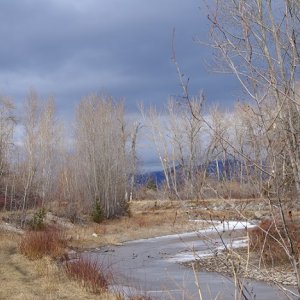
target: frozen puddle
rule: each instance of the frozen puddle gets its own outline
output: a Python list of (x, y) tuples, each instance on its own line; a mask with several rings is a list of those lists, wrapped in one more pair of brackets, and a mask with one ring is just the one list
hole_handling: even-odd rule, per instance
[(211, 224), (211, 226), (205, 229), (198, 231), (200, 233), (210, 233), (218, 231), (228, 231), (246, 229), (252, 228), (256, 226), (257, 225), (253, 223), (255, 222), (245, 221), (226, 221), (208, 220), (210, 221), (204, 220), (190, 220), (193, 222), (206, 223)]
[(183, 238), (181, 239), (192, 237), (203, 236), (208, 235), (212, 233), (222, 232), (223, 233), (227, 231), (241, 230), (245, 229), (246, 230), (257, 226), (253, 223), (255, 222), (245, 221), (227, 221), (205, 220), (191, 220), (191, 222), (193, 222), (205, 224), (210, 225), (209, 227), (198, 231), (188, 232), (179, 234), (175, 234), (167, 235), (151, 238), (134, 240), (134, 241), (125, 242), (124, 244), (133, 243), (139, 243), (144, 241), (151, 242), (156, 242), (160, 240), (172, 239), (176, 237)]
[(208, 250), (200, 251), (190, 250), (192, 251), (187, 251), (183, 253), (179, 253), (177, 254), (173, 257), (168, 259), (169, 262), (174, 262), (179, 263), (195, 261), (201, 259), (215, 255), (216, 255), (226, 249), (234, 249), (246, 247), (248, 246), (248, 242), (247, 237), (243, 239), (234, 240), (230, 243), (227, 243), (220, 246), (215, 247)]
[[(180, 263), (193, 261), (209, 257), (216, 255), (226, 249), (234, 249), (246, 247), (248, 246), (248, 241), (247, 237), (244, 237), (236, 239), (219, 241), (212, 243), (210, 241), (207, 242), (207, 246), (205, 250), (198, 250), (198, 245), (197, 241), (194, 241), (193, 244), (187, 245), (188, 249), (181, 253), (178, 253), (174, 256), (167, 259), (169, 262), (173, 262)], [(247, 229), (252, 228), (256, 226), (253, 222), (239, 221), (226, 221), (222, 222), (218, 221), (209, 221), (212, 225), (208, 228), (198, 231), (197, 234), (200, 237), (204, 237), (212, 233), (223, 233), (231, 231)], [(187, 233), (179, 236), (183, 238), (196, 233)], [(208, 222), (203, 220), (192, 220), (195, 222)]]

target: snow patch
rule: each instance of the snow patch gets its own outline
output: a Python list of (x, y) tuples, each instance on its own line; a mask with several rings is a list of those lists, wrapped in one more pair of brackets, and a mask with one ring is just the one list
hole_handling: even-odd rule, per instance
[(244, 239), (234, 240), (231, 242), (208, 250), (202, 251), (190, 251), (183, 253), (179, 253), (173, 257), (168, 259), (169, 262), (173, 262), (180, 263), (194, 261), (201, 259), (204, 259), (212, 256), (217, 255), (226, 249), (232, 249), (243, 248), (248, 246), (248, 239), (246, 238), (242, 238)]
[(165, 239), (181, 238), (181, 239), (185, 238), (194, 237), (199, 237), (199, 235), (202, 235), (211, 233), (224, 232), (236, 230), (241, 230), (245, 229), (246, 230), (250, 228), (256, 227), (256, 224), (254, 222), (246, 221), (232, 221), (202, 220), (193, 220), (193, 221), (205, 224), (210, 225), (208, 228), (197, 231), (190, 232), (178, 234), (165, 235), (163, 236), (151, 238), (135, 240), (124, 243), (124, 244), (128, 244), (144, 242), (144, 241), (151, 242), (157, 242), (158, 240)]

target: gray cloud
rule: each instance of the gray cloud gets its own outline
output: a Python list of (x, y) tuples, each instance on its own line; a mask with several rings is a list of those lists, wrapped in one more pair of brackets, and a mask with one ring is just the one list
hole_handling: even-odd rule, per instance
[[(161, 104), (169, 95), (180, 94), (175, 69), (171, 61), (171, 42), (172, 28), (176, 27), (176, 50), (178, 59), (186, 73), (191, 77), (191, 88), (194, 93), (204, 88), (212, 100), (218, 89), (224, 91), (229, 80), (224, 81), (224, 77), (215, 77), (213, 84), (203, 61), (210, 58), (210, 50), (193, 43), (193, 38), (197, 35), (204, 39), (208, 29), (205, 11), (197, 9), (201, 1), (161, 0), (148, 1), (144, 0), (84, 0), (3, 0), (0, 4), (0, 36), (1, 40), (0, 57), (0, 91), (16, 98), (21, 102), (29, 87), (34, 87), (42, 94), (55, 94), (59, 107), (69, 109), (84, 95), (90, 92), (105, 91), (117, 97), (125, 97), (129, 111), (134, 109), (137, 101)], [(229, 100), (228, 91), (224, 100)]]
[[(176, 28), (175, 48), (178, 61), (183, 71), (190, 79), (191, 94), (196, 94), (203, 89), (209, 102), (217, 101), (225, 107), (231, 104), (234, 97), (238, 97), (240, 92), (232, 76), (212, 74), (206, 66), (212, 57), (211, 50), (193, 42), (193, 38), (207, 39), (209, 26), (204, 8), (199, 9), (203, 2), (198, 0), (126, 0), (1, 0), (0, 5), (0, 94), (11, 96), (21, 106), (29, 89), (34, 87), (43, 98), (54, 94), (61, 115), (70, 120), (73, 115), (75, 106), (82, 97), (93, 92), (105, 92), (117, 98), (126, 98), (127, 113), (136, 112), (137, 103), (143, 101), (146, 106), (152, 104), (161, 107), (169, 97), (182, 95), (174, 64), (171, 61), (172, 51), (171, 42), (173, 28)], [(153, 160), (153, 152), (144, 155), (145, 159)]]

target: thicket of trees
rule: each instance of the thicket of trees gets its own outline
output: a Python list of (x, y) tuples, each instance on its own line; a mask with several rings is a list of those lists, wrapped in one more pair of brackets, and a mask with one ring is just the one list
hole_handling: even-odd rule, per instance
[(80, 212), (91, 212), (95, 210), (104, 218), (109, 218), (126, 212), (128, 199), (132, 190), (130, 180), (135, 172), (136, 160), (136, 152), (135, 148), (138, 131), (137, 126), (125, 124), (123, 103), (114, 101), (111, 97), (91, 95), (81, 100), (77, 108), (74, 127), (73, 140), (73, 146), (69, 150), (65, 140), (66, 136), (64, 132), (63, 123), (57, 117), (53, 98), (42, 100), (35, 91), (30, 91), (25, 100), (22, 115), (17, 117), (15, 108), (12, 101), (2, 97), (0, 103), (0, 159), (1, 167), (0, 182), (1, 210), (19, 210), (23, 212), (22, 225), (25, 221), (27, 209), (38, 207), (50, 207), (54, 205), (62, 205), (71, 217)]
[[(126, 206), (128, 199), (132, 198), (135, 185), (134, 179), (138, 160), (136, 150), (137, 138), (141, 127), (141, 123), (131, 124), (125, 120), (123, 103), (114, 101), (108, 96), (91, 95), (83, 99), (77, 107), (72, 138), (73, 142), (71, 149), (66, 144), (63, 122), (56, 117), (54, 98), (42, 100), (34, 90), (27, 95), (24, 105), (22, 116), (17, 116), (12, 101), (1, 98), (1, 208), (6, 209), (16, 209), (25, 210), (37, 205), (47, 205), (56, 200), (66, 204), (71, 211), (92, 209), (99, 203), (106, 218), (121, 213)], [(247, 166), (244, 159), (232, 151), (224, 139), (230, 140), (242, 153), (247, 147), (250, 154), (256, 153), (262, 165), (263, 156), (259, 153), (261, 141), (257, 141), (253, 149), (242, 140), (250, 136), (245, 130), (254, 130), (258, 123), (246, 111), (246, 107), (238, 106), (233, 115), (222, 113), (215, 108), (210, 110), (209, 115), (210, 128), (202, 119), (193, 117), (193, 113), (203, 117), (203, 104), (201, 98), (195, 98), (191, 100), (192, 113), (189, 106), (181, 105), (171, 99), (168, 103), (167, 109), (162, 116), (153, 109), (143, 113), (145, 118), (145, 126), (151, 129), (151, 135), (166, 177), (166, 186), (169, 196), (181, 199), (202, 198), (207, 196), (207, 179), (214, 179), (218, 182), (232, 180), (246, 182)], [(220, 161), (225, 162), (233, 157), (242, 161), (240, 173), (227, 178), (223, 170), (219, 170)], [(216, 178), (209, 177), (207, 165), (215, 160)], [(230, 172), (238, 172), (234, 166)]]
[(77, 109), (75, 125), (75, 145), (78, 169), (81, 179), (81, 189), (85, 191), (85, 197), (89, 203), (100, 204), (104, 214), (108, 218), (117, 214), (121, 214), (126, 206), (126, 197), (128, 186), (129, 155), (126, 148), (128, 136), (124, 119), (124, 111), (122, 103), (114, 103), (112, 99), (96, 96), (91, 96), (82, 100)]
[[(173, 58), (183, 92), (182, 100), (177, 104), (173, 101), (166, 108), (167, 117), (160, 123), (161, 117), (153, 110), (148, 113), (149, 125), (152, 129), (152, 135), (166, 178), (166, 190), (179, 198), (204, 197), (212, 193), (218, 197), (227, 198), (223, 188), (229, 192), (228, 198), (234, 198), (237, 193), (232, 193), (238, 189), (240, 196), (248, 197), (259, 196), (268, 200), (266, 206), (269, 211), (270, 220), (267, 227), (261, 227), (262, 244), (259, 250), (261, 255), (266, 251), (268, 240), (277, 245), (273, 250), (284, 252), (289, 261), (298, 280), (298, 296), (300, 292), (299, 246), (300, 242), (299, 234), (300, 230), (298, 213), (300, 202), (300, 89), (299, 80), (300, 52), (300, 1), (286, 0), (279, 1), (263, 0), (233, 0), (227, 1), (219, 0), (212, 3), (208, 18), (211, 23), (211, 45), (215, 50), (216, 64), (221, 72), (230, 72), (235, 75), (245, 93), (245, 102), (237, 104), (232, 113), (221, 113), (218, 109), (204, 110), (202, 98), (194, 99), (189, 95), (189, 88), (174, 54)], [(213, 182), (208, 169), (214, 160), (214, 180)]]
[[(257, 196), (262, 194), (266, 188), (266, 163), (265, 146), (257, 135), (259, 123), (250, 113), (251, 109), (246, 105), (238, 105), (233, 113), (222, 113), (216, 107), (204, 112), (203, 97), (190, 99), (189, 105), (183, 105), (173, 100), (169, 101), (164, 112), (160, 114), (154, 108), (143, 112), (145, 129), (138, 123), (129, 122), (125, 119), (123, 103), (114, 101), (111, 97), (100, 95), (90, 95), (82, 99), (76, 108), (71, 147), (66, 142), (66, 137), (70, 140), (70, 132), (64, 133), (63, 121), (57, 119), (54, 98), (42, 100), (35, 91), (30, 91), (25, 99), (21, 117), (17, 116), (12, 101), (2, 97), (1, 103), (1, 208), (5, 210), (22, 210), (25, 220), (27, 209), (35, 207), (61, 205), (71, 218), (82, 212), (90, 212), (96, 209), (105, 219), (126, 212), (128, 201), (133, 199), (136, 187), (135, 180), (138, 163), (137, 150), (138, 136), (141, 129), (143, 134), (149, 132), (166, 178), (164, 189), (168, 197), (179, 199), (200, 199), (210, 197), (222, 196), (227, 198)], [(245, 157), (253, 155), (250, 163)], [(254, 159), (259, 168), (252, 167)]]
[(169, 102), (164, 113), (164, 118), (153, 109), (144, 115), (152, 131), (152, 137), (166, 177), (166, 187), (169, 192), (180, 198), (205, 196), (207, 190), (213, 190), (217, 196), (220, 191), (210, 184), (209, 168), (213, 160), (217, 182), (236, 183), (244, 196), (267, 196), (271, 200), (277, 199), (276, 205), (286, 209), (299, 206), (300, 188), (300, 116), (299, 56), (300, 8), (298, 1), (273, 1), (267, 0), (233, 1), (215, 1), (208, 17), (211, 23), (211, 47), (215, 48), (216, 65), (224, 72), (232, 72), (240, 83), (245, 93), (245, 102), (236, 105), (234, 111), (225, 113), (215, 108), (203, 108), (203, 95), (193, 99), (189, 94), (188, 83), (184, 80), (174, 52), (173, 58), (183, 92), (182, 100)]
[(275, 233), (271, 238), (276, 240), (280, 248), (284, 250), (292, 266), (298, 282), (298, 298), (300, 293), (299, 242), (299, 226), (293, 216), (294, 209), (299, 208), (300, 192), (300, 109), (299, 70), (300, 54), (299, 50), (300, 14), (300, 8), (299, 1), (289, 0), (276, 1), (266, 0), (234, 1), (216, 1), (216, 8), (209, 16), (212, 25), (211, 36), (211, 42), (219, 56), (219, 61), (225, 69), (233, 72), (241, 84), (251, 102), (246, 111), (248, 116), (245, 128), (248, 139), (247, 147), (254, 150), (246, 153), (240, 149), (239, 154), (243, 156), (248, 162), (253, 164), (256, 170), (265, 174), (267, 184), (264, 184), (265, 194), (269, 201), (269, 208)]

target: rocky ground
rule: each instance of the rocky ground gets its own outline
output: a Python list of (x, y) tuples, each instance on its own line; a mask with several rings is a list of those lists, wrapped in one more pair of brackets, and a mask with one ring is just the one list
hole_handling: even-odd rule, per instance
[(296, 286), (297, 282), (296, 277), (292, 270), (290, 263), (282, 263), (274, 266), (266, 265), (259, 261), (259, 253), (248, 253), (247, 248), (242, 249), (236, 249), (228, 253), (222, 252), (216, 255), (200, 258), (195, 261), (183, 263), (185, 265), (191, 267), (193, 266), (196, 270), (221, 273), (225, 275), (234, 276), (234, 273), (243, 278), (247, 278), (262, 281), (285, 285)]
[[(261, 281), (265, 281), (290, 286), (296, 286), (297, 280), (291, 265), (288, 261), (284, 262), (279, 262), (271, 264), (264, 264), (259, 252), (249, 252), (247, 248), (239, 248), (228, 252), (230, 253), (220, 252), (216, 255), (199, 258), (196, 261), (183, 263), (184, 265), (193, 266), (198, 270), (204, 270), (210, 272), (216, 272), (232, 276), (235, 273), (242, 277)], [(266, 218), (269, 218), (268, 201), (264, 199), (256, 199), (254, 200), (237, 200), (223, 201), (222, 203), (211, 201), (203, 201), (202, 206), (202, 213), (198, 211), (198, 207), (191, 207), (194, 217), (206, 215), (210, 217), (210, 214), (217, 219), (244, 219), (253, 220), (257, 223)], [(292, 222), (295, 226), (299, 226), (300, 222), (300, 210), (292, 210), (293, 218)], [(286, 212), (289, 220), (291, 211)]]

